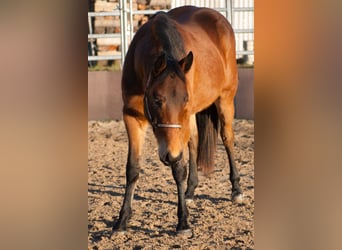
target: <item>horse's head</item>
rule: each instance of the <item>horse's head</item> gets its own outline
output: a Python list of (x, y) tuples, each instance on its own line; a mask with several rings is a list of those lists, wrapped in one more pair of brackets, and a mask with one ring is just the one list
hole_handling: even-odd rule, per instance
[(179, 61), (169, 57), (163, 52), (157, 59), (150, 74), (144, 99), (145, 114), (152, 124), (154, 133), (157, 139), (159, 148), (159, 158), (166, 166), (181, 160), (183, 155), (183, 151), (186, 146), (190, 136), (189, 119), (190, 116), (188, 106), (189, 98), (189, 94), (187, 90), (185, 74), (189, 71), (193, 61), (193, 56), (191, 51), (188, 55)]

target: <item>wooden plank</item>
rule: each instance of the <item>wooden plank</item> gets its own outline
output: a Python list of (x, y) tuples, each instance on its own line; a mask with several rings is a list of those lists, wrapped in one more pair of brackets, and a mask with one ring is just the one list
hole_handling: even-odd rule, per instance
[(101, 45), (100, 47), (100, 45), (97, 47), (98, 51), (104, 52), (102, 51), (118, 51), (119, 45), (105, 45), (107, 46)]
[(116, 27), (120, 26), (120, 20), (108, 20), (105, 19), (101, 20), (95, 20), (94, 23), (94, 27)]
[(150, 5), (151, 6), (161, 6), (165, 7), (166, 6), (171, 5), (171, 1), (169, 0), (151, 0)]
[(121, 42), (121, 38), (117, 37), (119, 38), (116, 37), (114, 38), (97, 38), (97, 45), (119, 45)]
[(99, 51), (97, 52), (98, 56), (116, 56), (116, 55), (120, 56), (121, 54), (121, 52), (119, 51)]
[(95, 12), (106, 12), (116, 10), (118, 6), (118, 3), (112, 2), (100, 1), (96, 1), (94, 7)]

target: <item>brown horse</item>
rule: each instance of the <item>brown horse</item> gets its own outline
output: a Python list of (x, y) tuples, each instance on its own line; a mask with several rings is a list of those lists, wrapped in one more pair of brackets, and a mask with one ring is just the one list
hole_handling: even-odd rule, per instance
[[(233, 154), (234, 140), (232, 125), (234, 114), (234, 98), (238, 83), (234, 34), (231, 26), (221, 14), (211, 9), (186, 6), (171, 10), (167, 13), (160, 12), (156, 14), (138, 30), (131, 43), (127, 53), (122, 75), (123, 117), (128, 135), (129, 143), (128, 158), (126, 168), (126, 187), (124, 199), (119, 218), (113, 227), (113, 231), (125, 231), (128, 221), (132, 214), (132, 201), (140, 170), (139, 161), (146, 128), (150, 122), (157, 139), (160, 159), (164, 164), (171, 166), (173, 176), (177, 185), (178, 197), (178, 218), (177, 233), (191, 232), (188, 221), (188, 214), (185, 199), (192, 199), (198, 183), (197, 167), (201, 169), (208, 175), (213, 169), (218, 127), (218, 120), (221, 126), (220, 132), (228, 157), (230, 169), (230, 179), (232, 186), (232, 200), (238, 202), (242, 202), (242, 193), (239, 183), (239, 174), (235, 166)], [(185, 190), (185, 182), (187, 174), (186, 164), (183, 153), (189, 146), (189, 170), (187, 190)]]

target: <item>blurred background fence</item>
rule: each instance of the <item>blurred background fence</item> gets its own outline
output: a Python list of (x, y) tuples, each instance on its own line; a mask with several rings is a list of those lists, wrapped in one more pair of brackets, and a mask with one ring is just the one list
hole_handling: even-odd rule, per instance
[(215, 9), (227, 18), (232, 25), (236, 36), (236, 41), (237, 59), (240, 58), (240, 61), (249, 64), (254, 64), (254, 0), (127, 0), (88, 0), (88, 66), (94, 66), (97, 62), (103, 64), (110, 64), (114, 61), (118, 62), (120, 68), (123, 63), (129, 44), (138, 28), (148, 21), (149, 17), (158, 11), (167, 11), (173, 8), (185, 5), (193, 5), (201, 7), (207, 7)]

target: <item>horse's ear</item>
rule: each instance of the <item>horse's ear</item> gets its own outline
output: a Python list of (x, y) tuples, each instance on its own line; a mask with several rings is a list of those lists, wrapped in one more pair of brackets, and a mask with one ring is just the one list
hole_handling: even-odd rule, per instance
[(154, 76), (158, 76), (164, 69), (165, 71), (165, 69), (167, 65), (167, 57), (165, 53), (162, 53), (157, 59), (154, 65), (154, 69), (153, 70)]
[(179, 65), (180, 65), (184, 72), (185, 73), (187, 73), (190, 69), (192, 65), (193, 61), (193, 55), (192, 51), (190, 51), (187, 56), (182, 59), (179, 61)]

